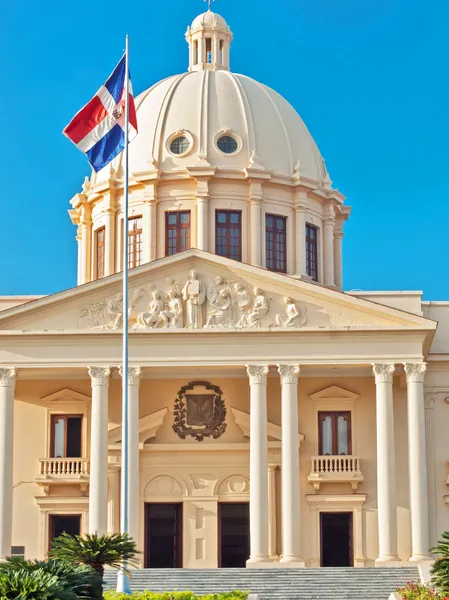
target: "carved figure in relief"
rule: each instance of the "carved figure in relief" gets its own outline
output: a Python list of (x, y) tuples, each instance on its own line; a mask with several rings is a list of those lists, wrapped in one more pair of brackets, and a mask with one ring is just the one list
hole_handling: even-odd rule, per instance
[(269, 302), (261, 288), (254, 288), (254, 292), (255, 300), (252, 309), (248, 312), (247, 319), (247, 327), (261, 327), (264, 323), (264, 319), (268, 313), (269, 309)]
[(167, 303), (169, 300), (169, 296), (171, 293), (173, 297), (181, 298), (182, 294), (182, 292), (180, 284), (172, 278), (170, 277), (166, 279), (167, 288), (166, 291), (166, 299)]
[(292, 298), (286, 296), (283, 300), (285, 305), (286, 305), (285, 314), (276, 314), (276, 325), (279, 327), (299, 327), (303, 326), (306, 322), (306, 309), (304, 308), (299, 309)]
[(168, 297), (167, 305), (167, 309), (165, 313), (167, 318), (167, 326), (169, 325), (173, 328), (183, 328), (183, 307), (182, 302), (180, 298), (177, 294), (176, 290), (172, 289), (168, 291), (167, 299)]
[(214, 301), (220, 293), (222, 291), (228, 288), (228, 284), (223, 279), (221, 276), (216, 276), (211, 283), (208, 288), (207, 293), (207, 298), (210, 303), (214, 302)]
[(168, 318), (165, 309), (165, 304), (161, 297), (161, 293), (155, 290), (152, 294), (152, 300), (149, 305), (147, 312), (140, 313), (138, 317), (138, 323), (141, 328), (155, 328), (161, 325), (166, 327), (168, 324)]
[(236, 282), (235, 287), (236, 296), (235, 307), (235, 319), (236, 327), (244, 327), (246, 323), (247, 313), (250, 307), (251, 303), (251, 299), (249, 294), (242, 284)]
[(187, 304), (187, 327), (193, 329), (199, 329), (203, 327), (202, 310), (202, 306), (206, 297), (206, 291), (203, 283), (199, 279), (196, 271), (192, 270), (188, 279), (182, 291), (182, 295)]
[(121, 292), (117, 292), (112, 299), (108, 300), (107, 308), (108, 314), (113, 317), (112, 328), (115, 329), (121, 328), (123, 325), (123, 296)]
[(215, 296), (213, 301), (210, 302), (209, 309), (209, 315), (205, 327), (225, 327), (231, 325), (232, 313), (231, 314), (232, 306), (232, 300), (229, 289), (225, 287)]

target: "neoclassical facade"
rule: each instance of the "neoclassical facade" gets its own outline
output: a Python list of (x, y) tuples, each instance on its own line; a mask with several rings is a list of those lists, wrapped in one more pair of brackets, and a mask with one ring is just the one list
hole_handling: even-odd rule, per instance
[(130, 530), (142, 551), (141, 566), (198, 568), (404, 565), (408, 561), (426, 561), (439, 533), (449, 527), (447, 424), (449, 416), (449, 302), (423, 302), (421, 292), (342, 292), (342, 225), (351, 213), (341, 193), (333, 189), (323, 159), (300, 117), (287, 101), (266, 86), (230, 70), (232, 33), (223, 18), (209, 11), (197, 17), (187, 31), (189, 68), (185, 73), (162, 80), (136, 99), (139, 134), (130, 146), (129, 307), (122, 306), (123, 169), (121, 155), (106, 169), (85, 179), (81, 192), (71, 200), (70, 218), (77, 227), (78, 286), (48, 297), (3, 297), (0, 305), (0, 554), (43, 558), (58, 534), (119, 531), (122, 423), (121, 404), (121, 343), (123, 326), (128, 326), (130, 343), (129, 398), (129, 466)]

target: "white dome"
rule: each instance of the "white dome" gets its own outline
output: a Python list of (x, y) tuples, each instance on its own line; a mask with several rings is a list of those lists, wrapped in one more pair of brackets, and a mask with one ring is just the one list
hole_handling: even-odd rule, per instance
[[(130, 173), (152, 170), (157, 162), (157, 168), (165, 172), (206, 164), (223, 169), (242, 170), (254, 165), (283, 176), (293, 176), (299, 160), (300, 175), (327, 187), (326, 174), (323, 160), (313, 139), (300, 116), (286, 100), (272, 89), (246, 76), (232, 73), (226, 70), (206, 70), (189, 72), (162, 80), (136, 98), (137, 117), (139, 133), (130, 145), (129, 162)], [(233, 136), (238, 141), (238, 150), (232, 154), (225, 154), (217, 149), (217, 138), (226, 134)], [(181, 155), (174, 155), (170, 150), (170, 144), (174, 137), (184, 135), (190, 142), (189, 150)], [(97, 174), (96, 181), (106, 181), (110, 175), (109, 166)], [(115, 159), (113, 166), (116, 171), (121, 164), (122, 154)]]
[(221, 29), (226, 30), (228, 26), (224, 18), (221, 16), (209, 10), (195, 17), (192, 23), (191, 28), (193, 30), (203, 27), (217, 27)]

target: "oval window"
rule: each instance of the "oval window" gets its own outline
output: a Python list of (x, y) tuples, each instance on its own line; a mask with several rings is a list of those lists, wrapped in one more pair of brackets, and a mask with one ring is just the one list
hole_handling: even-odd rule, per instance
[(238, 148), (238, 144), (236, 140), (232, 136), (228, 135), (223, 135), (218, 139), (217, 144), (218, 149), (222, 152), (226, 154), (232, 154), (236, 152)]
[(184, 154), (188, 151), (190, 144), (189, 140), (184, 136), (177, 136), (171, 141), (170, 146), (170, 150), (173, 154), (178, 155)]

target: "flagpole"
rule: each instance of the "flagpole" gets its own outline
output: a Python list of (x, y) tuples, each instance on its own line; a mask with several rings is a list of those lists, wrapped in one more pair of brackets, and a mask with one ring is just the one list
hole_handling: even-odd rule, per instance
[[(124, 201), (123, 253), (123, 328), (122, 351), (122, 432), (121, 465), (121, 533), (129, 533), (129, 501), (128, 478), (129, 438), (128, 407), (129, 402), (128, 393), (129, 353), (128, 348), (128, 311), (129, 301), (128, 278), (128, 229), (129, 225), (128, 212), (128, 184), (129, 180), (128, 171), (129, 131), (129, 36), (126, 34), (125, 59), (125, 116), (124, 139)], [(123, 563), (117, 577), (117, 592), (131, 594), (129, 578), (126, 572), (127, 564)]]

